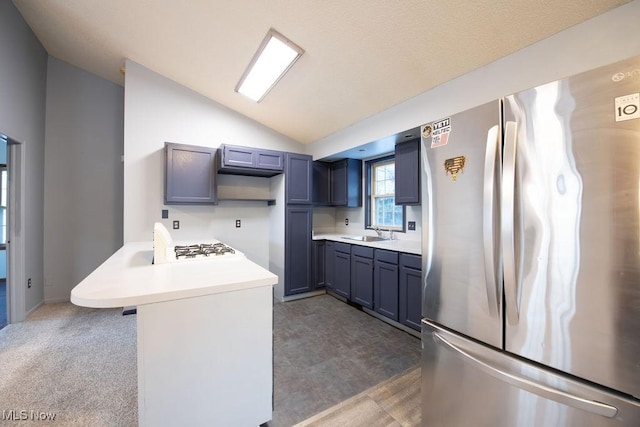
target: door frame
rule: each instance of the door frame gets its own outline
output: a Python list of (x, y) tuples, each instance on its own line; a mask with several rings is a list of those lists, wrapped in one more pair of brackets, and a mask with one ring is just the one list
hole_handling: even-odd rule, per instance
[(6, 248), (7, 252), (7, 320), (9, 324), (23, 321), (26, 317), (25, 307), (26, 301), (25, 287), (20, 285), (25, 282), (25, 211), (24, 207), (25, 193), (25, 174), (26, 144), (7, 136), (8, 205), (7, 214), (8, 236)]

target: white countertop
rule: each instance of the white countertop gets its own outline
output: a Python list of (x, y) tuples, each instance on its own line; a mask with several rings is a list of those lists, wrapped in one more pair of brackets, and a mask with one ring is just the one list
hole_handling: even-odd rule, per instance
[(405, 240), (396, 240), (366, 241), (362, 241), (345, 238), (345, 236), (350, 236), (349, 234), (317, 233), (313, 235), (313, 240), (328, 240), (351, 244), (395, 251), (419, 255), (421, 255), (421, 241)]
[(153, 242), (135, 242), (126, 244), (75, 287), (71, 292), (71, 302), (77, 305), (96, 308), (107, 308), (133, 306), (265, 286), (273, 286), (278, 280), (277, 276), (244, 257), (225, 259), (221, 257), (162, 264), (152, 264), (153, 254)]

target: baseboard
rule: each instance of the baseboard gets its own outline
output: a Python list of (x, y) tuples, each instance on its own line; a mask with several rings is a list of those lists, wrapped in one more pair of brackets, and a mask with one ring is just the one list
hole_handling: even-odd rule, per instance
[(284, 296), (281, 301), (284, 302), (292, 301), (300, 299), (312, 297), (324, 294), (327, 292), (324, 290), (317, 290), (319, 291), (314, 291), (306, 293), (299, 294), (288, 296)]
[(45, 301), (43, 300), (35, 306), (25, 314), (25, 319), (29, 317), (29, 315), (39, 308), (41, 306), (45, 304)]
[(71, 300), (68, 298), (64, 298), (48, 298), (44, 300), (44, 304), (52, 304), (59, 303), (68, 302)]
[(421, 339), (421, 333), (398, 322), (388, 318), (372, 310), (363, 307), (362, 310), (366, 313), (393, 326), (406, 332), (416, 337)]

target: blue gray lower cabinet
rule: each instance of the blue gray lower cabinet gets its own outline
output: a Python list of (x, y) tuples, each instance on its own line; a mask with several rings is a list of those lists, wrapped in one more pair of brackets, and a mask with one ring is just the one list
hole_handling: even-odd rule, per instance
[(325, 270), (326, 260), (325, 256), (326, 254), (326, 242), (322, 240), (318, 241), (313, 241), (313, 284), (315, 289), (320, 289), (325, 288), (326, 282), (326, 268)]
[(373, 286), (374, 292), (374, 307), (375, 311), (393, 320), (398, 321), (399, 317), (399, 298), (398, 253), (393, 251), (381, 250), (376, 250), (375, 256)]
[(353, 245), (351, 249), (351, 300), (356, 303), (370, 309), (374, 309), (373, 276), (373, 256), (374, 250), (368, 247)]
[(332, 279), (333, 291), (337, 294), (351, 300), (351, 288), (350, 284), (351, 280), (351, 256), (350, 251), (351, 249), (349, 244), (334, 242), (333, 261), (333, 275)]
[(325, 286), (327, 290), (334, 291), (333, 279), (335, 274), (334, 275), (335, 249), (335, 243), (331, 241), (325, 241), (325, 263), (324, 267), (325, 271), (324, 273), (325, 279)]
[[(372, 248), (355, 244), (351, 245), (339, 242), (324, 241), (324, 259), (320, 254), (320, 241), (315, 241), (314, 274), (316, 286), (323, 282), (327, 289), (353, 302), (418, 331), (420, 330), (422, 297), (421, 256), (393, 251)], [(322, 264), (324, 269), (320, 271)]]
[(420, 332), (421, 327), (422, 287), (421, 256), (408, 254), (400, 254), (399, 269), (399, 300), (400, 304), (399, 311), (399, 322)]
[(289, 295), (313, 291), (312, 270), (312, 242), (311, 238), (312, 228), (312, 206), (301, 206), (299, 207), (287, 207), (285, 213), (285, 295)]

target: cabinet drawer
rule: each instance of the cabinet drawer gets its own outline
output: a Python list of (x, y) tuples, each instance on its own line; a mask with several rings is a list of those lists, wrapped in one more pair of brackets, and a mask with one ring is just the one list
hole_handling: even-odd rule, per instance
[(398, 252), (386, 250), (376, 249), (375, 254), (375, 260), (397, 265), (398, 263)]
[(351, 254), (371, 259), (373, 258), (374, 250), (373, 248), (369, 247), (356, 245), (352, 245)]
[(351, 253), (351, 245), (346, 243), (336, 242), (334, 244), (334, 250), (338, 252), (341, 252), (349, 254)]
[(420, 270), (422, 268), (421, 257), (420, 255), (416, 255), (404, 253), (400, 254), (400, 264), (409, 268), (412, 268)]

